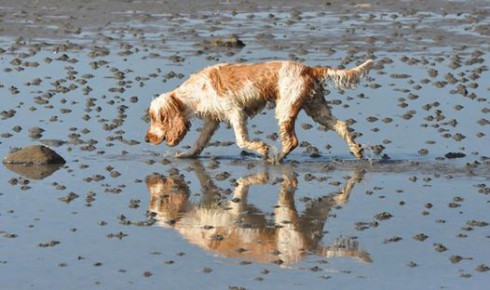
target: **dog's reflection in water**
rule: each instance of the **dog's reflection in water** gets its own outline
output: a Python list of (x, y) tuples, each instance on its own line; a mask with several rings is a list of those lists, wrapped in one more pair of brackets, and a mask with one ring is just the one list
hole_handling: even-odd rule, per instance
[(347, 180), (341, 191), (309, 202), (302, 215), (298, 214), (295, 205), (294, 194), (297, 187), (297, 180), (292, 170), (286, 170), (282, 174), (277, 204), (274, 208), (273, 221), (267, 219), (265, 214), (246, 201), (250, 185), (266, 184), (270, 181), (266, 172), (249, 175), (238, 179), (232, 196), (225, 199), (221, 198), (223, 191), (215, 185), (200, 162), (196, 160), (190, 163), (200, 182), (202, 194), (200, 202), (194, 203), (189, 200), (191, 192), (182, 175), (174, 175), (164, 176), (155, 174), (147, 177), (146, 182), (151, 195), (150, 210), (160, 225), (173, 228), (193, 244), (226, 257), (231, 257), (263, 263), (273, 263), (287, 265), (298, 262), (307, 255), (313, 254), (325, 257), (351, 257), (366, 263), (372, 262), (368, 253), (361, 250), (357, 241), (349, 238), (338, 238), (329, 247), (321, 244), (323, 228), (330, 211), (334, 207), (345, 204), (353, 187), (362, 179), (362, 173), (357, 172)]

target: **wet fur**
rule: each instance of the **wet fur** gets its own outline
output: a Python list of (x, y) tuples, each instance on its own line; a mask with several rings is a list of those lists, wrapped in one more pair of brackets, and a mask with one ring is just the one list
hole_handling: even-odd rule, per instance
[(161, 95), (152, 101), (149, 111), (151, 122), (145, 140), (154, 144), (159, 144), (165, 140), (169, 146), (177, 146), (190, 128), (190, 119), (194, 117), (202, 118), (205, 122), (200, 134), (192, 148), (185, 152), (177, 154), (177, 157), (197, 157), (209, 141), (221, 122), (229, 123), (234, 130), (238, 147), (255, 152), (269, 160), (269, 145), (261, 141), (250, 140), (247, 127), (247, 119), (259, 113), (268, 102), (274, 102), (276, 106), (275, 117), (278, 122), (282, 146), (282, 150), (274, 160), (280, 161), (296, 148), (298, 143), (294, 128), (298, 113), (302, 109), (315, 121), (336, 132), (346, 141), (351, 152), (358, 158), (362, 158), (363, 154), (361, 146), (354, 142), (346, 123), (335, 118), (331, 113), (324, 96), (323, 83), (330, 80), (339, 89), (352, 88), (367, 74), (372, 66), (372, 60), (368, 60), (359, 66), (352, 69), (338, 69), (326, 66), (312, 67), (293, 61), (275, 61), (249, 64), (239, 63), (227, 63), (211, 66), (193, 75), (175, 90)]

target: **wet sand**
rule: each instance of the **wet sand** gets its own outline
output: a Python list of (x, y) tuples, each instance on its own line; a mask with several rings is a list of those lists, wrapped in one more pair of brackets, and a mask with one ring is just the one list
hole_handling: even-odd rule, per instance
[[(487, 1), (364, 2), (353, 4), (342, 1), (303, 1), (299, 5), (270, 0), (264, 3), (227, 1), (167, 1), (162, 4), (154, 1), (3, 1), (0, 7), (0, 156), (5, 157), (13, 148), (44, 144), (55, 150), (67, 161), (62, 167), (0, 166), (0, 266), (3, 289), (162, 289), (228, 289), (317, 289), (321, 288), (480, 289), (490, 281), (488, 242), (490, 165), (489, 134), (489, 61), (490, 10)], [(350, 123), (367, 152), (366, 160), (354, 160), (342, 140), (301, 113), (296, 126), (301, 144), (282, 165), (272, 166), (252, 156), (239, 154), (232, 131), (222, 125), (199, 161), (173, 159), (175, 150), (183, 150), (195, 140), (201, 123), (196, 120), (180, 147), (150, 146), (143, 141), (147, 125), (146, 109), (154, 96), (174, 88), (197, 69), (220, 62), (294, 59), (313, 65), (352, 66), (368, 58), (376, 60), (373, 71), (356, 89), (338, 93), (331, 87), (328, 98), (334, 115)], [(272, 110), (249, 121), (252, 138), (260, 138), (278, 148)], [(242, 48), (218, 46), (216, 41), (234, 34), (246, 45)]]

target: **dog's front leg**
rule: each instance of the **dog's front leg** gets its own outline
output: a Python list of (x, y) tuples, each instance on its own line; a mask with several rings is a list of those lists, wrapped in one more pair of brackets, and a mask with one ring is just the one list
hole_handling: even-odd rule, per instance
[(268, 145), (261, 141), (252, 141), (249, 139), (247, 125), (247, 117), (243, 113), (237, 112), (233, 112), (230, 116), (229, 120), (234, 130), (237, 144), (240, 148), (253, 151), (261, 155), (266, 159), (268, 159), (269, 147)]
[(175, 156), (178, 158), (193, 158), (197, 157), (208, 143), (215, 132), (219, 126), (219, 122), (215, 120), (209, 119), (204, 119), (204, 125), (196, 142), (192, 147), (192, 148), (187, 151), (183, 152), (178, 152)]

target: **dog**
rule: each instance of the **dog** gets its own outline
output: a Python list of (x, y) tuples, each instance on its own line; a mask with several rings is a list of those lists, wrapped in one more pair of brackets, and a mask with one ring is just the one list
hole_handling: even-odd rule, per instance
[[(200, 154), (218, 127), (220, 122), (225, 122), (231, 125), (234, 131), (238, 147), (258, 154), (271, 161), (280, 162), (299, 145), (294, 129), (296, 117), (302, 108), (316, 122), (338, 133), (346, 142), (353, 155), (359, 159), (363, 159), (363, 148), (352, 139), (351, 130), (345, 122), (337, 119), (332, 114), (325, 98), (324, 84), (330, 80), (337, 89), (353, 88), (361, 79), (367, 75), (373, 64), (373, 60), (368, 60), (353, 69), (340, 69), (327, 66), (309, 66), (293, 61), (273, 61), (258, 63), (223, 63), (208, 67), (194, 74), (175, 90), (160, 95), (151, 102), (149, 110), (150, 125), (145, 137), (145, 141), (157, 145), (165, 141), (172, 147), (178, 145), (189, 130), (191, 118), (198, 117), (204, 119), (204, 125), (196, 142), (188, 151), (176, 153), (177, 158), (195, 158)], [(247, 128), (247, 119), (256, 115), (265, 107), (268, 102), (275, 102), (275, 117), (278, 122), (282, 149), (275, 158), (269, 159), (270, 146), (263, 142), (250, 139)]]

